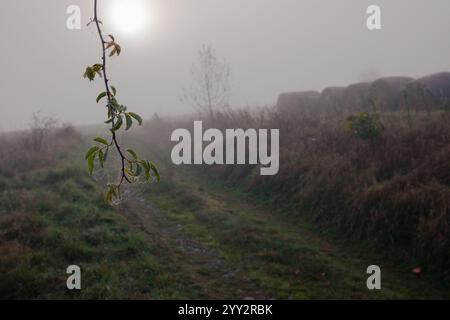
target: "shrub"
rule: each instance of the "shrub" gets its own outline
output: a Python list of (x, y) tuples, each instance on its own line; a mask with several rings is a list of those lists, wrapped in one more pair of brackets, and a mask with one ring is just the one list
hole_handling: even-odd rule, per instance
[(346, 123), (347, 127), (359, 138), (364, 141), (373, 142), (379, 139), (383, 130), (383, 127), (380, 121), (380, 118), (378, 114), (363, 112), (355, 116), (351, 116), (347, 118)]

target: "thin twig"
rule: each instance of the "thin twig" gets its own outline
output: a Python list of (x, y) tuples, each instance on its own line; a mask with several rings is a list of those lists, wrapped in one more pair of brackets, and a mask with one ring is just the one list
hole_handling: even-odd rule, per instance
[[(107, 68), (106, 61), (107, 63), (106, 54), (106, 46), (107, 42), (105, 40), (100, 26), (100, 22), (98, 18), (97, 1), (98, 0), (94, 0), (94, 19), (97, 29), (102, 46), (102, 68), (104, 83), (107, 95), (108, 103), (108, 107), (110, 111), (112, 116), (114, 116), (114, 113), (111, 107), (112, 97), (113, 96), (109, 85), (109, 80), (107, 77)], [(119, 184), (119, 187), (125, 179), (129, 183), (131, 183), (130, 179), (126, 176), (125, 169), (125, 162), (127, 159), (124, 155), (122, 151), (117, 139), (116, 132), (112, 130), (112, 139), (121, 159), (121, 176)], [(112, 127), (114, 127), (114, 119), (112, 122)]]

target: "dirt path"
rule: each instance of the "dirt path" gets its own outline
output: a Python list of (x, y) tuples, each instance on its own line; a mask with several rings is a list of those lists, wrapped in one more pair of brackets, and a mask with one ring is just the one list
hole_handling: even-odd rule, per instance
[(267, 295), (257, 284), (241, 273), (239, 269), (224, 258), (218, 250), (210, 245), (196, 239), (185, 232), (183, 224), (168, 218), (168, 216), (142, 195), (136, 197), (134, 203), (128, 202), (123, 209), (123, 213), (137, 228), (145, 234), (148, 241), (156, 245), (158, 256), (167, 266), (178, 283), (182, 298), (190, 298), (221, 299), (225, 298), (250, 299), (267, 299)]
[[(441, 298), (449, 294), (432, 286), (426, 278), (417, 278), (407, 270), (399, 269), (376, 258), (362, 257), (354, 251), (325, 240), (319, 235), (266, 208), (249, 203), (244, 197), (237, 197), (219, 187), (210, 185), (197, 179), (181, 180), (172, 179), (169, 185), (153, 186), (127, 203), (123, 211), (132, 224), (142, 231), (151, 245), (155, 247), (157, 256), (167, 266), (180, 288), (179, 298), (238, 299), (366, 298)], [(369, 291), (366, 285), (366, 268), (373, 263), (382, 267), (382, 290)]]

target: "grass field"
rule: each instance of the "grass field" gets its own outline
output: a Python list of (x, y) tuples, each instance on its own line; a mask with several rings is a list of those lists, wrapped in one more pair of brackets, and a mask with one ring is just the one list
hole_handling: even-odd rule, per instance
[[(447, 295), (429, 283), (429, 279), (416, 277), (404, 269), (381, 263), (383, 274), (382, 291), (367, 290), (365, 268), (380, 261), (363, 254), (363, 258), (348, 247), (325, 240), (306, 227), (290, 221), (288, 216), (280, 215), (264, 205), (254, 204), (245, 196), (220, 185), (187, 175), (187, 180), (174, 177), (157, 185), (152, 185), (132, 196), (119, 209), (103, 204), (101, 192), (82, 167), (75, 162), (71, 165), (29, 172), (9, 187), (8, 202), (3, 191), (0, 227), (2, 240), (0, 266), (0, 293), (2, 298), (86, 298), (93, 299), (120, 298), (193, 298), (238, 299), (249, 298), (272, 299), (339, 298), (439, 298)], [(66, 269), (71, 263), (82, 267), (82, 291), (71, 292), (65, 289)], [(10, 199), (17, 199), (15, 206)]]
[[(212, 168), (200, 171), (185, 167), (174, 170), (162, 156), (158, 161), (162, 175), (162, 182), (126, 190), (124, 200), (119, 206), (112, 207), (103, 201), (103, 184), (89, 176), (83, 158), (87, 143), (85, 138), (70, 130), (65, 132), (65, 145), (61, 146), (58, 132), (47, 138), (48, 144), (41, 149), (22, 154), (16, 150), (27, 141), (26, 136), (19, 138), (3, 137), (0, 173), (0, 298), (63, 299), (277, 299), (359, 299), (450, 298), (450, 289), (433, 273), (425, 272), (418, 276), (412, 273), (413, 261), (392, 255), (392, 250), (377, 250), (363, 242), (359, 243), (317, 227), (309, 216), (295, 210), (302, 210), (287, 198), (283, 200), (266, 192), (260, 193), (261, 186), (250, 187), (219, 179)], [(66, 268), (74, 263), (82, 269), (82, 291), (66, 290)], [(366, 268), (374, 263), (382, 269), (382, 290), (369, 291), (366, 286)], [(135, 141), (145, 149), (145, 141), (136, 136)]]

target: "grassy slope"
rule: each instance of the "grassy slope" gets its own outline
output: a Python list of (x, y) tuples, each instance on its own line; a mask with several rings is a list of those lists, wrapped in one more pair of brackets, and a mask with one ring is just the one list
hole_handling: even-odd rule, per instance
[[(116, 210), (106, 205), (97, 186), (78, 163), (26, 172), (14, 178), (1, 177), (0, 204), (0, 298), (91, 298), (95, 299), (114, 298), (167, 298), (176, 297), (179, 293), (176, 283), (171, 284), (164, 268), (154, 255), (154, 243), (144, 241), (144, 237)], [(82, 292), (71, 292), (65, 289), (67, 276), (66, 269), (71, 264), (79, 265), (82, 270)]]

